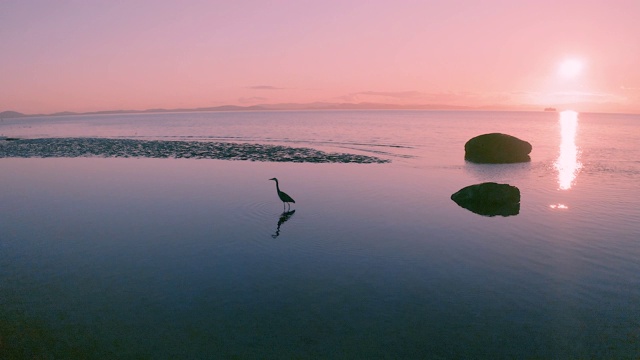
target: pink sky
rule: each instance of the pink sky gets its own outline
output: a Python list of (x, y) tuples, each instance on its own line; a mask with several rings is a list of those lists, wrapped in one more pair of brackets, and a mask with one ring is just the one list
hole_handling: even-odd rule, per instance
[[(121, 109), (182, 108), (291, 102), (367, 102), (511, 107), (524, 105), (570, 107), (577, 111), (640, 112), (640, 0), (580, 1), (545, 0), (427, 1), (331, 1), (163, 1), (113, 0), (97, 1), (0, 0), (0, 111), (11, 110), (27, 113), (78, 112)], [(580, 66), (572, 76), (557, 73), (564, 59), (575, 59)]]

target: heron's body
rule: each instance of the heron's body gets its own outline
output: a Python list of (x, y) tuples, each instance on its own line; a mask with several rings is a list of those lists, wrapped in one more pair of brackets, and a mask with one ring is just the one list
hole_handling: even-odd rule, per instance
[(279, 189), (278, 179), (276, 178), (272, 178), (268, 180), (274, 180), (276, 184), (276, 188), (278, 196), (283, 203), (283, 207), (286, 203), (290, 208), (290, 203), (295, 203), (295, 200), (290, 196), (284, 192)]

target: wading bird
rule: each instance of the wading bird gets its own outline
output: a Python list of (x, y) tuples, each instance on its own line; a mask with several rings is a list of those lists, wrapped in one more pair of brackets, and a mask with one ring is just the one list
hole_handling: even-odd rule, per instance
[(275, 181), (278, 196), (283, 203), (283, 209), (285, 204), (289, 205), (288, 206), (288, 210), (290, 207), (290, 203), (295, 203), (295, 201), (287, 194), (279, 189), (278, 179), (276, 178), (275, 178), (268, 179)]

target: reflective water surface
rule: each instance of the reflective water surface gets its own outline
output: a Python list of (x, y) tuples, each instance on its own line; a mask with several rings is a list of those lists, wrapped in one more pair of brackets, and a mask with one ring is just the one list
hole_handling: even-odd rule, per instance
[(560, 113), (559, 119), (561, 128), (561, 132), (560, 153), (554, 165), (558, 171), (558, 182), (560, 190), (567, 190), (571, 188), (576, 177), (582, 165), (578, 159), (578, 149), (575, 143), (578, 126), (578, 115), (576, 112), (567, 110)]
[[(205, 113), (194, 119), (164, 114), (158, 123), (115, 117), (88, 126), (78, 118), (62, 119), (78, 126), (57, 128), (57, 123), (41, 119), (0, 125), (0, 135), (20, 137), (62, 136), (63, 129), (78, 137), (89, 128), (110, 129), (90, 135), (126, 137), (131, 129), (152, 139), (170, 135), (239, 138), (252, 143), (294, 143), (326, 150), (381, 156), (391, 164), (328, 164), (144, 158), (0, 158), (0, 353), (23, 358), (383, 358), (631, 358), (640, 353), (640, 213), (638, 209), (640, 166), (636, 135), (640, 125), (638, 116), (578, 113), (566, 151), (564, 114), (469, 112), (380, 112), (293, 112), (216, 114), (207, 122)], [(518, 216), (483, 217), (457, 206), (449, 196), (464, 186), (485, 181), (508, 183), (521, 189), (521, 206)], [(463, 144), (474, 135), (500, 131), (532, 142), (531, 163), (493, 165), (465, 163)], [(296, 201), (285, 214), (274, 188), (273, 176)], [(561, 175), (565, 157), (580, 166), (567, 184)]]

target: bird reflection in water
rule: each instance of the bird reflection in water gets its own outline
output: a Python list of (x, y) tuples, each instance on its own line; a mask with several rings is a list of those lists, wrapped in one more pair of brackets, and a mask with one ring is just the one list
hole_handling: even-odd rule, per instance
[(280, 216), (277, 225), (276, 233), (271, 235), (274, 239), (278, 237), (280, 234), (280, 229), (281, 225), (290, 219), (295, 212), (297, 210), (290, 210), (292, 211), (287, 211), (283, 212)]

